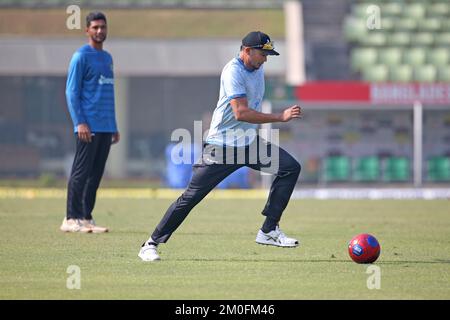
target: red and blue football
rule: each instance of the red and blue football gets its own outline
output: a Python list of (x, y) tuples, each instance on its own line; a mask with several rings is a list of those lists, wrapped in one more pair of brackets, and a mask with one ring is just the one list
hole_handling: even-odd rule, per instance
[(348, 251), (351, 258), (354, 262), (359, 263), (371, 263), (375, 262), (378, 258), (381, 250), (380, 245), (377, 239), (373, 236), (369, 234), (359, 234), (352, 238), (348, 246)]

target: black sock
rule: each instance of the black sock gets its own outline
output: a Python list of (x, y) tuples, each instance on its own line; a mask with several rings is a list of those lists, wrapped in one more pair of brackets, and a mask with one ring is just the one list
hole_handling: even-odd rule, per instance
[(149, 242), (145, 242), (142, 244), (142, 248), (143, 247), (148, 244), (149, 245), (159, 246), (158, 245), (158, 243), (151, 241), (147, 241)]
[(278, 221), (270, 217), (266, 217), (266, 218), (263, 225), (261, 229), (264, 233), (267, 233), (273, 230), (275, 230), (277, 225), (278, 225)]

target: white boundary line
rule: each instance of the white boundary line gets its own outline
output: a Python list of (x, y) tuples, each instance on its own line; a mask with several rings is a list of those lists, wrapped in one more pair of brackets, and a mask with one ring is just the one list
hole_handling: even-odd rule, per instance
[[(334, 199), (369, 199), (373, 200), (382, 199), (422, 199), (426, 200), (441, 199), (450, 199), (450, 188), (350, 188), (313, 188), (309, 189), (298, 189), (293, 191), (292, 199), (317, 199), (321, 200)], [(98, 198), (119, 199), (167, 199), (174, 200), (180, 196), (184, 190), (182, 189), (161, 189), (139, 188), (100, 188), (98, 191)], [(56, 188), (16, 188), (0, 187), (0, 199), (65, 199), (67, 195), (66, 189)], [(212, 199), (266, 199), (268, 195), (268, 190), (262, 189), (253, 189), (249, 190), (237, 189), (231, 189), (227, 190), (215, 190), (206, 197)]]

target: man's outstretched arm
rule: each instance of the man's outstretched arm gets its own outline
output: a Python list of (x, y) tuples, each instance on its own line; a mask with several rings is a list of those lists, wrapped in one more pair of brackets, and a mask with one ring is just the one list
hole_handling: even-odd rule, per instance
[(259, 112), (248, 107), (247, 97), (246, 97), (232, 99), (230, 102), (236, 120), (241, 121), (258, 124), (277, 122), (286, 122), (292, 119), (297, 118), (301, 118), (302, 115), (300, 106), (296, 105), (286, 108), (283, 112), (279, 113), (265, 113)]

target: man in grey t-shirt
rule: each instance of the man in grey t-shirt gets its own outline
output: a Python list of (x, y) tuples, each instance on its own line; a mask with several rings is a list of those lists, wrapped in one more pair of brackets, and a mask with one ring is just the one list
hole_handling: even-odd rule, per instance
[[(267, 60), (267, 55), (278, 55), (268, 35), (258, 31), (249, 33), (242, 41), (241, 49), (238, 57), (232, 59), (224, 68), (221, 75), (220, 97), (214, 112), (208, 136), (204, 147), (202, 161), (194, 165), (192, 178), (187, 189), (168, 209), (149, 239), (142, 246), (138, 256), (145, 261), (160, 260), (157, 250), (158, 244), (166, 242), (194, 207), (218, 184), (230, 174), (243, 166), (247, 166), (253, 169), (273, 173), (276, 177), (272, 184), (268, 200), (262, 213), (266, 218), (256, 237), (256, 243), (281, 247), (298, 247), (298, 241), (285, 235), (278, 226), (282, 214), (288, 203), (302, 167), (291, 155), (281, 148), (269, 143), (258, 136), (256, 131), (259, 124), (275, 122), (285, 122), (301, 117), (301, 108), (296, 105), (287, 108), (280, 114), (261, 113), (261, 105), (264, 93), (264, 74), (263, 65)], [(267, 158), (277, 165), (268, 167)], [(259, 151), (264, 148), (266, 152)]]

